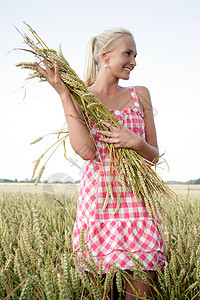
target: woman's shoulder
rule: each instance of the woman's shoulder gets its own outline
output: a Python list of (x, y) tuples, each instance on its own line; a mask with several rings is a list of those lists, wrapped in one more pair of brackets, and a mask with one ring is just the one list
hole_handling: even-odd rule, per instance
[(138, 97), (138, 99), (140, 103), (144, 109), (146, 108), (150, 108), (148, 107), (151, 106), (151, 100), (150, 93), (148, 88), (144, 86), (134, 86), (136, 93)]
[(143, 95), (149, 95), (150, 93), (148, 88), (144, 86), (134, 86), (135, 89), (138, 94)]

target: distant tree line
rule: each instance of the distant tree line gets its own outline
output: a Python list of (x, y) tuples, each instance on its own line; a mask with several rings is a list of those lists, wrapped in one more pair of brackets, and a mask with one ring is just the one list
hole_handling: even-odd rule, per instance
[[(17, 179), (13, 180), (9, 179), (1, 179), (0, 177), (0, 183), (35, 183), (36, 179), (32, 179), (30, 180), (26, 179), (24, 180), (20, 180), (18, 181)], [(68, 181), (64, 182), (56, 180), (57, 181), (50, 182), (53, 183), (78, 183), (81, 181), (79, 180), (78, 180), (74, 182)], [(46, 180), (42, 181), (38, 181), (41, 183), (48, 183), (48, 181)]]
[(36, 179), (29, 180), (27, 179), (23, 180), (19, 180), (19, 182), (17, 179), (13, 180), (9, 179), (0, 179), (0, 184), (1, 182), (4, 183), (24, 183), (22, 182), (27, 183), (27, 182), (30, 183), (34, 183)]
[(199, 178), (195, 180), (190, 180), (185, 183), (189, 184), (200, 184), (200, 178)]
[(200, 178), (196, 179), (195, 179), (184, 182), (178, 181), (166, 181), (167, 184), (184, 184), (182, 185), (187, 184), (200, 184)]
[[(16, 183), (34, 183), (36, 180), (36, 178), (29, 180), (27, 179), (18, 181), (17, 179), (13, 180), (9, 179), (0, 179), (0, 183), (13, 183), (11, 182)], [(196, 179), (195, 179), (184, 182), (176, 181), (168, 181), (165, 183), (170, 184), (200, 184), (200, 178)], [(50, 182), (53, 183), (78, 183), (81, 181), (79, 180), (78, 180), (74, 182), (68, 181), (64, 182), (56, 180), (57, 181)], [(38, 181), (41, 183), (48, 183), (48, 181), (46, 180), (42, 181)]]

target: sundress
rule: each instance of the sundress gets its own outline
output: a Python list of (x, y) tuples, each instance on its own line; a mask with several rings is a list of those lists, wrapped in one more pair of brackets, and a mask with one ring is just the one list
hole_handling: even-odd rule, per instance
[[(107, 185), (109, 178), (110, 159), (108, 147), (103, 141), (99, 140), (101, 134), (97, 132), (97, 128), (92, 121), (89, 125), (98, 149), (94, 160), (86, 160), (80, 183), (80, 187), (77, 208), (77, 216), (74, 224), (73, 237), (73, 246), (75, 251), (79, 245), (80, 233), (84, 228), (86, 241), (95, 261), (97, 268), (99, 267), (100, 261), (103, 266), (103, 273), (107, 273), (115, 261), (117, 267), (124, 270), (136, 267), (134, 260), (130, 258), (129, 253), (137, 259), (141, 260), (145, 270), (156, 270), (154, 263), (161, 269), (165, 261), (164, 248), (164, 243), (154, 219), (148, 215), (144, 201), (136, 201), (135, 197), (128, 187), (124, 195), (121, 185), (118, 186), (120, 193), (120, 206), (118, 212), (113, 214), (117, 205), (117, 190), (115, 180), (112, 179), (112, 185), (114, 200), (110, 199), (104, 211), (102, 209), (106, 195)], [(114, 115), (119, 124), (127, 127), (145, 140), (145, 132), (144, 115), (141, 111), (135, 87), (129, 87), (134, 104), (134, 108), (128, 108), (123, 110), (109, 109)], [(83, 256), (86, 260), (88, 256), (85, 249)], [(156, 220), (162, 227), (161, 219)]]

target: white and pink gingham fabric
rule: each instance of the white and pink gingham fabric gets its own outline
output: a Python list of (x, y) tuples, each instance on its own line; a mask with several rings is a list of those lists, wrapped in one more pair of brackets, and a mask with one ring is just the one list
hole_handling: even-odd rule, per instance
[[(91, 122), (90, 126), (95, 140), (98, 147), (94, 161), (86, 161), (84, 171), (81, 179), (77, 210), (77, 217), (74, 225), (73, 236), (73, 246), (75, 250), (79, 245), (80, 232), (82, 228), (85, 229), (86, 240), (98, 266), (101, 258), (103, 265), (103, 274), (109, 271), (111, 265), (115, 260), (117, 268), (126, 269), (134, 268), (134, 262), (128, 255), (129, 252), (136, 258), (140, 259), (144, 265), (146, 270), (156, 270), (153, 264), (154, 262), (160, 269), (165, 261), (163, 241), (156, 225), (156, 221), (149, 216), (145, 206), (144, 201), (137, 202), (132, 192), (128, 189), (124, 195), (120, 183), (118, 187), (120, 192), (121, 202), (120, 207), (117, 213), (113, 214), (117, 204), (117, 191), (115, 178), (112, 178), (112, 185), (114, 200), (110, 199), (105, 210), (102, 211), (103, 204), (106, 196), (106, 189), (109, 178), (109, 151), (105, 143), (99, 140), (101, 136), (96, 130), (95, 124)], [(109, 109), (114, 115), (119, 124), (127, 127), (145, 140), (144, 116), (140, 109), (135, 87), (130, 87), (130, 91), (134, 102), (134, 108), (129, 108), (121, 110)], [(87, 255), (84, 251), (83, 255), (87, 260)], [(99, 155), (102, 157), (100, 162)], [(116, 175), (114, 170), (114, 176)]]

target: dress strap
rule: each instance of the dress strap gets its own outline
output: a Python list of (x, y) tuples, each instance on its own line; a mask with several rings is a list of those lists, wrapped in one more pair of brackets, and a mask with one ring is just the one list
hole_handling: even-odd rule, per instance
[(140, 110), (140, 105), (138, 97), (136, 91), (135, 87), (131, 86), (130, 89), (131, 95), (134, 102), (134, 105), (137, 110), (142, 114), (144, 113)]

